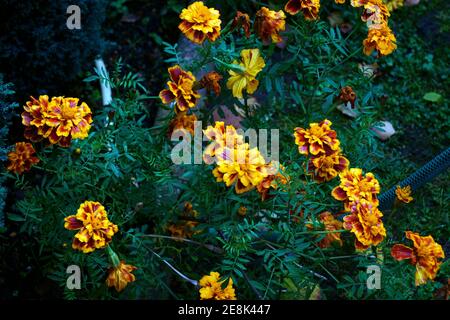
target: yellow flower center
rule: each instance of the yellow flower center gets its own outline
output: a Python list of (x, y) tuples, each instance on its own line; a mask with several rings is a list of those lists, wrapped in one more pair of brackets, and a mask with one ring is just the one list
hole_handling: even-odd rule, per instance
[(75, 103), (73, 102), (69, 102), (67, 103), (63, 103), (61, 110), (62, 117), (66, 120), (72, 120), (77, 118), (78, 110), (78, 109)]

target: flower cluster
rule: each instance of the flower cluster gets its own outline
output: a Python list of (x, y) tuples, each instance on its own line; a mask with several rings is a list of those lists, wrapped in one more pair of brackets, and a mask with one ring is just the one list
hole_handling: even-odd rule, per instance
[(368, 248), (372, 245), (378, 245), (383, 240), (386, 235), (386, 231), (381, 219), (383, 215), (378, 208), (379, 200), (378, 202), (377, 195), (380, 191), (379, 183), (372, 173), (367, 173), (364, 177), (360, 168), (353, 168), (344, 171), (340, 175), (340, 185), (333, 189), (332, 196), (336, 199), (344, 202), (344, 210), (351, 213), (344, 217), (344, 228), (350, 231), (356, 235), (355, 244), (356, 249), (360, 250), (364, 250)]
[(335, 131), (330, 128), (332, 122), (326, 119), (319, 123), (311, 123), (309, 129), (299, 128), (295, 128), (294, 136), (295, 138), (295, 142), (298, 146), (298, 150), (300, 154), (311, 156), (309, 161), (308, 168), (318, 182), (328, 181), (334, 178), (348, 167), (349, 161), (342, 155), (340, 147), (340, 142)]
[(367, 38), (363, 41), (364, 49), (364, 54), (369, 55), (375, 50), (377, 51), (379, 56), (383, 56), (391, 54), (397, 47), (396, 44), (396, 38), (392, 31), (388, 25), (388, 19), (390, 15), (388, 7), (383, 2), (383, 0), (351, 0), (351, 5), (354, 7), (363, 7), (363, 13), (361, 18), (367, 25), (369, 30)]
[(181, 11), (180, 18), (182, 21), (178, 27), (185, 36), (194, 43), (201, 44), (208, 38), (212, 43), (219, 37), (221, 29), (221, 20), (219, 19), (220, 15), (219, 11), (215, 9), (206, 7), (201, 0), (193, 3)]
[(30, 170), (32, 165), (37, 164), (40, 160), (35, 155), (35, 150), (32, 145), (32, 144), (24, 142), (16, 142), (14, 151), (9, 152), (8, 155), (9, 165), (7, 166), (7, 170), (14, 172), (18, 174), (21, 174), (26, 171)]
[(92, 114), (90, 109), (84, 101), (79, 106), (79, 98), (66, 97), (54, 97), (49, 101), (48, 95), (41, 95), (38, 100), (31, 96), (31, 101), (26, 102), (22, 115), (22, 123), (26, 126), (25, 133), (25, 137), (34, 142), (42, 140), (44, 138), (48, 139), (51, 144), (57, 144), (63, 147), (68, 147), (73, 139), (83, 139), (87, 137), (92, 123)]
[(444, 252), (441, 246), (435, 242), (432, 236), (421, 236), (417, 233), (410, 231), (406, 231), (406, 238), (410, 239), (413, 243), (413, 248), (400, 244), (394, 245), (391, 249), (391, 254), (397, 261), (408, 259), (413, 266), (414, 264), (416, 268), (415, 281), (415, 285), (417, 286), (425, 284), (429, 280), (434, 280), (442, 262), (438, 260), (445, 258)]
[(201, 287), (199, 291), (201, 300), (236, 300), (235, 290), (233, 287), (233, 282), (230, 277), (226, 287), (222, 289), (222, 284), (226, 281), (220, 279), (220, 274), (217, 272), (210, 272), (210, 274), (202, 277), (199, 282), (200, 287)]
[(263, 44), (267, 45), (271, 43), (278, 43), (282, 42), (282, 38), (279, 33), (280, 32), (285, 30), (285, 13), (281, 10), (277, 12), (269, 9), (265, 7), (263, 7), (256, 13), (255, 24), (254, 26), (256, 34), (263, 40)]
[(65, 218), (65, 222), (64, 227), (69, 230), (79, 230), (73, 239), (72, 248), (82, 251), (84, 253), (92, 252), (96, 249), (104, 248), (107, 244), (111, 242), (114, 234), (118, 232), (118, 227), (108, 220), (108, 216), (106, 210), (99, 202), (85, 201), (79, 208), (76, 215), (71, 215)]
[(396, 196), (398, 200), (405, 203), (411, 203), (409, 202), (413, 201), (413, 197), (411, 195), (411, 186), (408, 185), (403, 188), (400, 187), (402, 186), (397, 186), (395, 192)]
[(319, 15), (320, 4), (320, 0), (290, 0), (286, 3), (285, 7), (285, 11), (292, 15), (296, 15), (297, 13), (301, 11), (304, 16), (306, 20), (314, 20), (318, 19)]

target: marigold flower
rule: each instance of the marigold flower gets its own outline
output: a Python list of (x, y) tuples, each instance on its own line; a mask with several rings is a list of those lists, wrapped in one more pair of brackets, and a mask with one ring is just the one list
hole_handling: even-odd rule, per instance
[(238, 134), (235, 127), (231, 125), (225, 126), (224, 122), (216, 121), (214, 126), (208, 126), (207, 129), (203, 130), (204, 135), (212, 142), (206, 148), (203, 154), (203, 158), (206, 164), (211, 164), (216, 157), (216, 153), (220, 153), (225, 146), (230, 149), (234, 149), (238, 145), (243, 144), (244, 140), (243, 136)]
[(309, 155), (307, 154), (317, 155), (320, 153), (329, 154), (333, 153), (339, 150), (340, 143), (338, 139), (335, 131), (330, 128), (332, 122), (326, 119), (318, 123), (311, 123), (309, 129), (295, 128), (295, 143), (299, 146), (298, 149), (300, 154)]
[(377, 51), (379, 56), (385, 56), (390, 54), (397, 48), (395, 35), (394, 35), (389, 27), (385, 24), (380, 28), (374, 28), (369, 30), (367, 38), (363, 41), (364, 49), (364, 54), (369, 55), (375, 50)]
[(188, 115), (184, 112), (179, 112), (181, 113), (176, 114), (175, 118), (170, 122), (168, 132), (169, 136), (170, 136), (177, 130), (184, 130), (190, 134), (192, 136), (194, 135), (195, 123), (198, 119), (195, 115), (196, 114)]
[(438, 260), (439, 258), (443, 259), (445, 256), (442, 246), (435, 242), (431, 235), (421, 237), (418, 233), (410, 231), (406, 231), (406, 238), (412, 240), (414, 248), (399, 244), (394, 245), (391, 249), (391, 255), (398, 261), (408, 259), (412, 265), (416, 265), (415, 284), (416, 286), (423, 285), (429, 280), (434, 280), (442, 262)]
[(247, 209), (248, 210), (245, 206), (240, 206), (238, 210), (238, 215), (243, 216), (241, 217), (245, 217), (247, 213)]
[(200, 287), (201, 287), (199, 291), (201, 300), (236, 300), (235, 290), (233, 287), (233, 282), (230, 277), (226, 287), (222, 289), (222, 284), (225, 280), (220, 281), (220, 274), (217, 272), (210, 272), (210, 275), (206, 275), (201, 278), (199, 282)]
[(413, 197), (411, 195), (411, 188), (409, 185), (402, 188), (398, 185), (395, 191), (398, 200), (399, 200), (405, 203), (410, 203), (413, 199)]
[(345, 4), (346, 0), (335, 0), (335, 3), (338, 4)]
[(276, 43), (282, 42), (282, 38), (279, 33), (280, 32), (285, 30), (285, 15), (282, 10), (278, 11), (273, 11), (265, 7), (263, 7), (256, 13), (255, 24), (254, 26), (256, 34), (263, 40), (263, 44), (267, 45), (271, 43), (271, 42)]
[(352, 107), (353, 108), (355, 104), (355, 101), (357, 97), (356, 93), (353, 91), (352, 87), (348, 86), (346, 86), (342, 88), (339, 95), (339, 98), (342, 102), (347, 103), (345, 102), (350, 102)]
[(78, 105), (80, 99), (68, 97), (53, 97), (49, 103), (48, 96), (44, 95), (39, 97), (39, 101), (31, 96), (31, 101), (27, 102), (22, 115), (22, 123), (27, 127), (25, 131), (25, 137), (33, 141), (38, 141), (43, 138), (47, 138), (51, 144), (57, 144), (63, 147), (68, 147), (73, 139), (83, 139), (87, 137), (92, 123), (92, 113), (85, 101)]
[[(317, 243), (320, 248), (326, 248), (331, 247), (335, 243), (341, 246), (343, 245), (343, 241), (342, 241), (340, 232), (332, 232), (338, 230), (342, 230), (343, 226), (343, 223), (335, 218), (330, 212), (327, 211), (319, 214), (318, 219), (323, 225), (325, 231), (330, 231), (330, 233), (327, 233), (325, 237)], [(312, 231), (313, 225), (309, 223), (305, 226)]]
[(404, 0), (388, 0), (386, 3), (386, 5), (389, 11), (392, 11), (404, 6)]
[(218, 159), (217, 167), (213, 170), (213, 174), (216, 178), (217, 182), (224, 182), (228, 187), (234, 184), (236, 193), (240, 194), (249, 191), (258, 185), (268, 175), (265, 160), (257, 148), (250, 149), (248, 144), (241, 144), (234, 149), (224, 148), (222, 154)]
[(332, 155), (321, 154), (312, 157), (309, 161), (308, 169), (313, 173), (314, 179), (318, 182), (324, 182), (329, 181), (336, 177), (340, 173), (348, 169), (349, 164), (349, 160), (342, 155), (339, 150), (337, 152), (330, 154)]
[(378, 28), (382, 25), (387, 24), (388, 19), (390, 15), (389, 9), (383, 2), (383, 0), (352, 0), (350, 4), (354, 7), (365, 7), (361, 18), (363, 21), (368, 23), (369, 28)]
[(200, 81), (200, 85), (202, 88), (206, 88), (206, 89), (208, 93), (213, 92), (214, 92), (216, 96), (219, 96), (221, 91), (221, 87), (219, 83), (219, 81), (223, 79), (223, 78), (219, 73), (215, 72), (210, 72), (205, 75), (205, 77), (204, 75)]
[(320, 6), (320, 0), (289, 0), (285, 6), (285, 11), (292, 15), (294, 15), (301, 11), (306, 19), (309, 20), (314, 20), (318, 19)]
[(191, 238), (195, 234), (200, 233), (200, 231), (193, 229), (200, 223), (197, 221), (195, 221), (199, 215), (198, 211), (193, 209), (191, 202), (186, 202), (184, 206), (183, 212), (178, 223), (174, 224), (170, 224), (168, 228), (167, 228), (171, 235), (178, 238)]
[(351, 207), (351, 214), (345, 216), (343, 225), (344, 229), (349, 230), (356, 235), (355, 244), (355, 248), (358, 250), (364, 250), (373, 245), (377, 245), (383, 241), (386, 235), (386, 231), (381, 218), (383, 216), (375, 204), (364, 199), (362, 199), (354, 202)]
[(220, 14), (218, 10), (206, 7), (201, 0), (193, 3), (186, 8), (182, 10), (179, 18), (183, 20), (178, 27), (185, 36), (194, 43), (201, 44), (208, 38), (212, 42), (216, 40), (220, 35), (221, 25)]
[(92, 252), (96, 249), (104, 248), (111, 241), (113, 236), (118, 230), (117, 226), (108, 220), (107, 212), (103, 206), (99, 202), (85, 201), (79, 208), (76, 215), (71, 215), (65, 218), (65, 222), (64, 227), (69, 230), (79, 230), (73, 239), (72, 248), (82, 251), (84, 253)]
[(255, 92), (260, 82), (256, 78), (257, 74), (265, 67), (264, 59), (260, 55), (259, 49), (246, 49), (241, 51), (242, 62), (234, 61), (233, 62), (237, 67), (241, 71), (229, 70), (230, 77), (227, 82), (227, 88), (232, 90), (233, 96), (237, 98), (243, 98), (242, 91), (245, 89), (247, 93), (252, 94)]
[(248, 14), (237, 11), (235, 16), (231, 25), (231, 29), (232, 31), (236, 29), (242, 28), (244, 31), (245, 36), (248, 38), (250, 37), (250, 19)]
[(125, 261), (120, 261), (119, 265), (115, 267), (109, 269), (108, 273), (109, 273), (107, 278), (106, 283), (109, 288), (114, 286), (117, 292), (121, 292), (129, 283), (135, 281), (135, 276), (131, 273), (138, 268), (134, 267), (136, 266), (125, 264)]
[(277, 189), (280, 183), (284, 185), (287, 183), (287, 179), (282, 173), (284, 170), (284, 166), (275, 161), (271, 161), (270, 163), (266, 165), (267, 175), (257, 186), (257, 190), (261, 195), (262, 201), (266, 200), (270, 197), (269, 193), (270, 189)]
[(344, 201), (345, 210), (349, 211), (351, 208), (351, 204), (359, 200), (364, 199), (370, 202), (375, 206), (378, 206), (378, 202), (377, 195), (380, 191), (380, 186), (378, 181), (370, 171), (364, 177), (360, 168), (351, 168), (339, 174), (340, 180), (340, 185), (334, 188), (331, 195), (337, 200)]
[(194, 89), (194, 85), (196, 81), (195, 76), (191, 72), (182, 70), (180, 66), (176, 65), (168, 69), (171, 81), (167, 82), (168, 88), (170, 89), (165, 89), (160, 92), (159, 96), (164, 104), (168, 104), (173, 101), (176, 101), (176, 105), (175, 112), (185, 112), (190, 108), (194, 108), (196, 104), (198, 99), (200, 98), (200, 94)]
[(9, 164), (6, 169), (17, 174), (21, 174), (26, 171), (30, 170), (32, 165), (39, 163), (40, 159), (34, 156), (35, 150), (32, 145), (32, 144), (24, 142), (16, 142), (14, 150), (8, 153)]

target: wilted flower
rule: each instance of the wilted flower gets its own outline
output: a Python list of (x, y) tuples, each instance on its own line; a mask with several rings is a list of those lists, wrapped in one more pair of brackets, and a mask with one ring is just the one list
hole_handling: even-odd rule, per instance
[(346, 86), (342, 88), (339, 95), (339, 98), (342, 102), (347, 103), (345, 102), (350, 102), (352, 107), (354, 107), (357, 96), (356, 94), (350, 86)]
[(344, 229), (349, 230), (356, 235), (355, 244), (355, 248), (358, 250), (364, 250), (373, 245), (377, 245), (383, 241), (386, 235), (386, 231), (381, 218), (383, 216), (375, 204), (364, 199), (362, 199), (354, 202), (351, 207), (351, 214), (344, 217), (344, 224), (343, 222)]
[(221, 280), (219, 272), (210, 272), (210, 275), (206, 275), (201, 278), (199, 282), (200, 287), (201, 287), (199, 291), (201, 300), (236, 300), (235, 290), (233, 287), (233, 282), (230, 277), (226, 287), (222, 289), (222, 284), (226, 280)]
[(263, 6), (256, 14), (255, 24), (254, 26), (256, 34), (260, 37), (265, 45), (272, 43), (278, 43), (282, 41), (282, 38), (279, 33), (280, 32), (285, 30), (285, 13), (281, 10), (277, 12), (269, 9)]
[(176, 112), (185, 112), (190, 108), (194, 108), (200, 96), (194, 86), (196, 79), (194, 75), (191, 72), (182, 70), (180, 66), (176, 65), (168, 69), (171, 81), (167, 83), (169, 89), (165, 89), (160, 92), (159, 96), (164, 104), (167, 104), (173, 101), (176, 101)]
[(32, 165), (39, 163), (40, 159), (35, 156), (34, 157), (35, 151), (32, 144), (24, 142), (16, 142), (14, 150), (8, 153), (9, 166), (7, 166), (7, 170), (17, 173), (17, 174), (21, 174), (26, 171), (30, 170)]
[(276, 161), (272, 161), (266, 165), (267, 175), (257, 186), (257, 190), (261, 195), (262, 201), (264, 201), (270, 197), (269, 193), (270, 189), (277, 189), (280, 184), (286, 184), (288, 180), (282, 173), (284, 171), (284, 167)]
[(138, 268), (132, 265), (125, 264), (125, 261), (121, 261), (118, 265), (114, 267), (109, 269), (107, 278), (106, 283), (109, 288), (114, 286), (117, 292), (121, 292), (129, 283), (135, 281), (135, 276), (131, 273)]
[(364, 54), (369, 55), (375, 50), (377, 51), (379, 56), (383, 56), (391, 54), (397, 47), (396, 43), (396, 39), (390, 28), (385, 23), (381, 28), (377, 28), (369, 29), (368, 36), (363, 42), (364, 48)]
[(193, 235), (200, 232), (200, 231), (193, 229), (200, 223), (196, 219), (198, 218), (199, 214), (197, 210), (194, 210), (192, 205), (190, 202), (186, 202), (184, 206), (183, 212), (180, 217), (179, 222), (175, 224), (175, 223), (169, 225), (168, 230), (173, 237), (184, 238), (189, 238)]
[(338, 150), (340, 143), (338, 139), (335, 131), (330, 128), (332, 122), (326, 119), (318, 123), (311, 123), (309, 129), (295, 128), (295, 142), (298, 146), (299, 153), (306, 155), (310, 154), (314, 155), (318, 155), (319, 153), (330, 154)]
[(246, 37), (249, 38), (250, 36), (250, 19), (248, 14), (237, 11), (235, 18), (234, 18), (231, 26), (231, 30), (242, 28), (244, 31)]
[(411, 195), (411, 188), (409, 185), (402, 188), (398, 185), (395, 191), (396, 195), (398, 200), (404, 202), (404, 203), (408, 203), (412, 201), (413, 199), (413, 197)]
[(113, 236), (118, 230), (117, 226), (108, 220), (107, 212), (103, 206), (99, 202), (85, 201), (79, 208), (76, 215), (71, 215), (65, 218), (65, 222), (64, 227), (69, 230), (79, 230), (73, 239), (72, 248), (87, 253), (94, 251), (96, 249), (104, 248), (111, 241)]
[(371, 202), (374, 206), (378, 206), (378, 202), (377, 195), (380, 191), (380, 186), (378, 181), (370, 171), (364, 177), (360, 168), (352, 168), (339, 174), (340, 180), (340, 185), (334, 188), (331, 195), (337, 200), (344, 201), (345, 210), (349, 211), (353, 203), (359, 200), (363, 199)]
[(391, 255), (397, 260), (403, 260), (408, 259), (412, 265), (416, 265), (415, 284), (416, 286), (423, 285), (429, 280), (434, 280), (442, 262), (437, 259), (441, 258), (445, 258), (444, 252), (441, 245), (435, 242), (431, 235), (422, 237), (417, 233), (410, 231), (406, 231), (406, 238), (412, 240), (414, 248), (399, 244), (394, 245), (391, 249)]
[(210, 72), (205, 75), (205, 77), (204, 75), (200, 81), (200, 85), (202, 88), (206, 88), (206, 89), (208, 93), (213, 92), (214, 92), (216, 96), (219, 96), (221, 91), (221, 87), (219, 83), (219, 81), (223, 79), (223, 78), (219, 73), (215, 72)]
[(184, 35), (190, 40), (195, 43), (200, 44), (204, 42), (204, 40), (208, 38), (211, 42), (215, 41), (220, 35), (221, 25), (220, 14), (218, 10), (206, 7), (201, 0), (193, 3), (181, 11), (180, 17), (183, 21), (180, 23), (179, 28)]
[(237, 98), (243, 98), (242, 90), (246, 89), (247, 93), (251, 94), (255, 92), (260, 82), (256, 78), (257, 74), (265, 67), (264, 59), (260, 55), (259, 49), (245, 49), (241, 51), (242, 62), (234, 61), (232, 63), (236, 66), (236, 70), (229, 70), (230, 77), (227, 82), (227, 88), (232, 90), (233, 96)]
[(294, 15), (301, 11), (306, 19), (309, 20), (314, 20), (318, 19), (320, 6), (320, 0), (289, 0), (287, 4), (285, 6), (285, 11), (292, 15)]
[[(343, 223), (335, 218), (330, 212), (326, 211), (319, 214), (318, 219), (323, 225), (325, 231), (330, 231), (330, 233), (327, 233), (325, 237), (316, 244), (321, 248), (326, 248), (330, 247), (335, 243), (341, 246), (343, 245), (343, 241), (342, 241), (340, 232), (332, 232), (338, 230), (342, 230), (343, 226)], [(309, 223), (305, 226), (310, 230), (314, 229), (312, 223)]]

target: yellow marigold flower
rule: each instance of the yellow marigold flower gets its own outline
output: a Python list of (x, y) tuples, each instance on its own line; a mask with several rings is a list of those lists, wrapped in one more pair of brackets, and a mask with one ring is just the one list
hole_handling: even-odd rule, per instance
[(391, 249), (391, 255), (398, 261), (408, 259), (412, 265), (416, 265), (415, 284), (416, 286), (423, 285), (429, 280), (434, 280), (442, 262), (438, 260), (439, 258), (443, 259), (445, 256), (442, 246), (435, 242), (431, 235), (422, 237), (417, 233), (410, 231), (406, 231), (406, 238), (412, 240), (414, 248), (399, 244), (394, 245)]
[(373, 27), (378, 28), (382, 25), (387, 24), (390, 13), (388, 8), (383, 2), (383, 0), (352, 0), (350, 4), (354, 7), (363, 7), (364, 9), (361, 19), (368, 24), (369, 28)]
[(92, 252), (96, 249), (104, 248), (111, 241), (113, 236), (118, 230), (117, 226), (108, 220), (107, 212), (103, 206), (99, 202), (85, 201), (79, 208), (76, 215), (71, 215), (65, 218), (65, 223), (64, 227), (69, 230), (79, 230), (73, 239), (72, 248), (82, 251), (84, 253)]
[(335, 0), (335, 3), (338, 4), (345, 4), (346, 0)]
[(121, 292), (129, 283), (135, 281), (135, 276), (131, 273), (138, 268), (132, 265), (127, 265), (124, 261), (120, 261), (119, 265), (115, 267), (109, 269), (108, 273), (109, 273), (107, 278), (106, 283), (109, 288), (114, 286), (117, 292)]
[(195, 115), (196, 114), (188, 115), (184, 112), (181, 112), (176, 115), (174, 119), (170, 122), (168, 132), (169, 138), (173, 133), (174, 131), (179, 130), (184, 130), (192, 136), (194, 135), (194, 129), (195, 121), (199, 120), (197, 119)]
[(301, 11), (306, 19), (309, 20), (314, 20), (318, 19), (319, 15), (320, 4), (320, 0), (289, 0), (285, 6), (285, 11), (292, 15), (294, 15)]
[(205, 76), (204, 75), (200, 81), (200, 85), (202, 88), (206, 88), (207, 92), (209, 93), (214, 92), (216, 96), (219, 96), (221, 91), (221, 87), (219, 83), (219, 81), (223, 79), (223, 78), (219, 73), (215, 72), (209, 72)]
[(324, 182), (329, 181), (336, 177), (340, 173), (348, 169), (349, 164), (349, 160), (342, 155), (339, 150), (331, 154), (332, 155), (321, 154), (312, 157), (309, 161), (308, 169), (312, 172), (314, 179), (318, 182)]
[(385, 24), (380, 28), (375, 28), (369, 29), (367, 38), (363, 41), (364, 49), (364, 54), (369, 55), (375, 50), (377, 51), (379, 56), (385, 56), (390, 54), (397, 48), (395, 35), (394, 35), (389, 27)]
[(225, 280), (220, 281), (220, 274), (217, 272), (210, 272), (210, 274), (202, 277), (199, 282), (200, 287), (201, 287), (199, 291), (201, 300), (236, 300), (235, 290), (233, 287), (233, 282), (230, 277), (226, 287), (222, 289), (222, 284)]
[(320, 153), (331, 154), (339, 150), (340, 143), (338, 139), (335, 131), (330, 128), (332, 122), (326, 119), (319, 123), (311, 123), (309, 129), (295, 128), (295, 143), (299, 146), (298, 149), (300, 154), (309, 155), (307, 154), (317, 155)]
[[(343, 241), (342, 241), (340, 232), (332, 232), (338, 230), (342, 230), (343, 226), (343, 223), (335, 218), (330, 212), (327, 211), (322, 213), (318, 216), (318, 220), (323, 224), (325, 231), (330, 231), (323, 239), (318, 242), (318, 246), (321, 248), (326, 248), (331, 247), (334, 242), (341, 246), (343, 245)], [(305, 226), (312, 231), (313, 225), (309, 223)]]
[(386, 235), (386, 231), (381, 218), (383, 216), (375, 204), (364, 199), (360, 199), (353, 203), (351, 207), (351, 214), (345, 216), (343, 225), (344, 229), (349, 230), (356, 235), (355, 244), (355, 248), (358, 250), (364, 250), (373, 245), (377, 245), (383, 241)]
[(179, 18), (183, 20), (178, 27), (185, 36), (194, 43), (202, 44), (207, 37), (212, 42), (216, 40), (220, 35), (221, 25), (220, 14), (218, 10), (206, 7), (201, 0), (193, 3), (186, 8), (182, 10)]
[(398, 200), (399, 200), (405, 203), (408, 203), (412, 201), (413, 199), (413, 197), (411, 195), (411, 188), (409, 185), (403, 188), (402, 188), (398, 185), (395, 191)]
[(378, 202), (377, 195), (380, 191), (380, 186), (378, 181), (370, 171), (364, 177), (360, 168), (351, 168), (339, 174), (340, 180), (340, 185), (334, 188), (331, 195), (337, 200), (344, 201), (345, 210), (349, 211), (353, 202), (364, 199), (370, 202), (375, 206), (378, 206)]
[(257, 186), (257, 190), (261, 195), (262, 201), (266, 201), (270, 197), (269, 193), (270, 189), (277, 189), (280, 183), (284, 185), (287, 183), (287, 179), (282, 173), (284, 170), (284, 166), (275, 161), (271, 161), (270, 163), (266, 165), (267, 175)]
[(239, 134), (234, 126), (230, 125), (225, 126), (224, 122), (216, 121), (214, 126), (208, 126), (207, 129), (203, 130), (205, 137), (212, 141), (206, 148), (203, 154), (203, 158), (206, 164), (211, 164), (216, 157), (216, 153), (220, 153), (225, 146), (230, 149), (234, 149), (238, 145), (243, 144), (244, 140), (243, 136)]
[(254, 26), (256, 34), (263, 40), (263, 44), (267, 45), (271, 43), (271, 42), (276, 43), (282, 42), (282, 38), (279, 33), (280, 32), (285, 30), (285, 15), (282, 10), (278, 11), (272, 11), (265, 7), (263, 7), (256, 13), (255, 24)]
[(224, 182), (228, 187), (234, 184), (236, 193), (240, 194), (249, 191), (258, 185), (268, 175), (265, 160), (257, 148), (250, 149), (248, 144), (241, 144), (234, 149), (224, 148), (218, 159), (217, 167), (213, 170), (213, 174), (216, 178), (217, 182)]
[(244, 31), (246, 37), (249, 38), (250, 36), (250, 19), (248, 14), (237, 11), (235, 18), (234, 18), (231, 26), (231, 30), (242, 28)]
[(175, 112), (185, 112), (190, 108), (194, 108), (200, 96), (196, 90), (194, 90), (194, 85), (196, 81), (195, 76), (191, 72), (182, 70), (180, 66), (176, 65), (168, 69), (171, 81), (167, 82), (168, 88), (170, 89), (165, 89), (160, 92), (159, 96), (164, 104), (167, 104), (173, 101), (176, 101), (176, 105)]
[(265, 67), (264, 59), (260, 55), (259, 49), (246, 49), (241, 51), (242, 62), (234, 61), (233, 62), (237, 67), (241, 71), (229, 70), (230, 77), (227, 82), (227, 88), (232, 90), (233, 96), (237, 98), (243, 98), (242, 91), (245, 89), (247, 93), (252, 94), (255, 92), (260, 82), (256, 78), (257, 74)]
[(8, 153), (9, 164), (6, 169), (17, 174), (21, 174), (26, 171), (30, 170), (32, 165), (39, 163), (40, 159), (34, 156), (35, 150), (32, 145), (32, 144), (24, 142), (16, 142), (14, 150)]
[(25, 131), (25, 137), (33, 141), (38, 141), (43, 138), (47, 138), (51, 144), (57, 144), (63, 147), (68, 147), (73, 139), (83, 139), (87, 137), (92, 123), (92, 113), (85, 101), (78, 105), (80, 99), (68, 97), (53, 97), (50, 102), (47, 96), (39, 96), (39, 101), (31, 96), (31, 101), (27, 102), (22, 115), (22, 123), (27, 127)]

